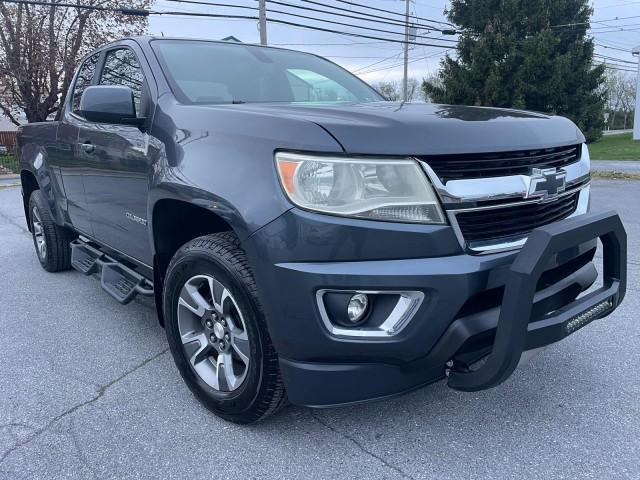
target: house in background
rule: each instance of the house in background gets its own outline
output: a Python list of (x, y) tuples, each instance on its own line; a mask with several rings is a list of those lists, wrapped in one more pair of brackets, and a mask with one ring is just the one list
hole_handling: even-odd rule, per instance
[(0, 132), (15, 131), (19, 128), (4, 115), (0, 113)]
[[(2, 114), (0, 114), (0, 174), (3, 174), (15, 172), (17, 167), (14, 163), (15, 158), (10, 155), (15, 153), (16, 141), (17, 140), (16, 136), (18, 128), (9, 118)], [(20, 117), (18, 121), (22, 121), (22, 117)], [(23, 122), (26, 123), (26, 117)], [(10, 156), (6, 157), (8, 153)]]

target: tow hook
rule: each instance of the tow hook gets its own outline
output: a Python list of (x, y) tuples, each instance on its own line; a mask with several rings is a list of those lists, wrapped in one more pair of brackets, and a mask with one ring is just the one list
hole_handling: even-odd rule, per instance
[(469, 366), (465, 363), (459, 360), (452, 359), (445, 363), (445, 377), (449, 377), (452, 371), (463, 373), (470, 372), (471, 370)]

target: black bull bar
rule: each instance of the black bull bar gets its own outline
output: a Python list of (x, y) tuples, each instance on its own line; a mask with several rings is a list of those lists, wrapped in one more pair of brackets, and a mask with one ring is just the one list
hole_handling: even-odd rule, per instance
[[(503, 300), (492, 350), (485, 363), (475, 370), (458, 371), (452, 370), (448, 377), (448, 385), (455, 389), (465, 391), (477, 391), (493, 387), (505, 381), (517, 367), (523, 352), (559, 341), (592, 321), (607, 316), (622, 302), (626, 291), (627, 249), (626, 233), (619, 216), (614, 212), (584, 214), (539, 228), (533, 231), (507, 273)], [(538, 319), (532, 319), (532, 309), (538, 281), (552, 258), (558, 253), (597, 238), (601, 240), (603, 248), (603, 283), (602, 287), (581, 297), (569, 304)]]

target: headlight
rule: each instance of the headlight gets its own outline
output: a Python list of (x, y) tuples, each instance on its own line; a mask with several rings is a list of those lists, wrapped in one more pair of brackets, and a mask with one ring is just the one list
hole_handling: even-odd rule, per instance
[(446, 223), (437, 198), (426, 176), (416, 161), (408, 159), (375, 159), (324, 157), (282, 152), (276, 153), (276, 163), (282, 185), (290, 200), (295, 204), (306, 209), (338, 215), (399, 222), (413, 222), (437, 224)]

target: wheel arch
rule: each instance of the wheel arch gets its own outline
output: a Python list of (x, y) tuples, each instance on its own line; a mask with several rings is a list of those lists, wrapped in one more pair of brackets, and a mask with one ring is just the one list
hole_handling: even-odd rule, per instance
[(23, 169), (20, 175), (22, 187), (23, 203), (25, 218), (29, 231), (31, 231), (31, 227), (29, 207), (29, 201), (32, 193), (36, 190), (40, 189), (38, 182), (34, 174), (30, 170)]
[(172, 198), (162, 198), (155, 202), (151, 210), (151, 229), (153, 252), (153, 265), (155, 300), (160, 323), (164, 325), (162, 294), (166, 272), (170, 261), (180, 247), (195, 238), (206, 235), (228, 231), (238, 233), (231, 223), (221, 215), (202, 205), (182, 199)]

